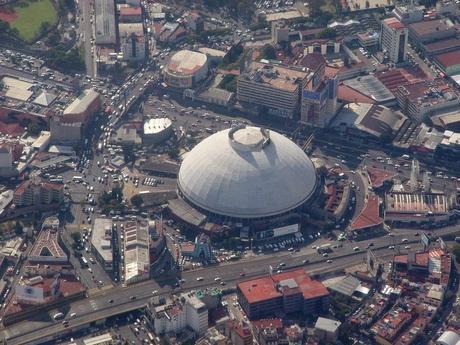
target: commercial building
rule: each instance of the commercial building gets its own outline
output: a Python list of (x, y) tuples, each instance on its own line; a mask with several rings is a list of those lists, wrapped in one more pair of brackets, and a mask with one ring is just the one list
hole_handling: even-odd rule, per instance
[(124, 224), (124, 271), (126, 285), (132, 283), (150, 278), (150, 263), (149, 242), (150, 238), (149, 233), (149, 226), (147, 222), (129, 221)]
[(265, 230), (298, 222), (299, 213), (305, 211), (308, 203), (313, 201), (319, 185), (315, 167), (307, 155), (294, 143), (282, 135), (273, 131), (255, 127), (240, 126), (215, 133), (198, 144), (184, 159), (180, 168), (178, 178), (178, 187), (181, 204), (169, 202), (169, 210), (185, 221), (193, 215), (199, 220), (197, 226), (207, 219), (219, 224), (253, 233), (258, 229)]
[(320, 282), (311, 279), (303, 269), (298, 269), (293, 271), (285, 272), (251, 280), (240, 282), (237, 286), (237, 294), (240, 305), (250, 320), (257, 319), (281, 313), (286, 314), (297, 312), (303, 313), (305, 315), (314, 315), (328, 310), (329, 304), (329, 293), (326, 287)]
[(203, 234), (199, 234), (195, 239), (194, 244), (189, 244), (185, 245), (185, 244), (181, 246), (181, 252), (182, 256), (190, 257), (194, 259), (197, 259), (210, 262), (213, 257), (211, 242), (211, 240), (208, 235)]
[(95, 90), (90, 89), (85, 91), (68, 106), (61, 114), (51, 117), (50, 121), (51, 143), (68, 144), (77, 144), (81, 141), (84, 132), (96, 113), (101, 109), (101, 101), (100, 96)]
[(68, 262), (68, 254), (64, 249), (65, 247), (60, 236), (59, 229), (58, 227), (43, 227), (38, 235), (37, 239), (28, 255), (28, 260), (30, 263), (49, 264), (63, 264)]
[(364, 47), (372, 47), (377, 46), (380, 42), (380, 33), (373, 31), (369, 31), (365, 32), (361, 32), (357, 34), (358, 42)]
[(399, 226), (413, 226), (423, 224), (430, 224), (443, 223), (447, 224), (450, 218), (450, 212), (452, 208), (451, 200), (444, 193), (405, 192), (391, 191), (385, 195), (385, 222)]
[(448, 19), (437, 19), (433, 20), (426, 20), (414, 23), (408, 25), (409, 32), (409, 36), (412, 42), (417, 45), (433, 42), (444, 39), (451, 38), (456, 36), (456, 31), (454, 25), (451, 24)]
[(325, 64), (317, 64), (315, 69), (310, 71), (305, 86), (302, 90), (301, 97), (301, 108), (300, 121), (305, 124), (316, 127), (325, 128), (336, 114), (338, 109), (337, 104), (338, 82), (337, 77), (329, 78), (325, 77)]
[(142, 22), (142, 8), (140, 7), (131, 7), (125, 6), (127, 7), (121, 7), (119, 13), (119, 21), (123, 23), (135, 23)]
[(336, 343), (338, 335), (338, 331), (341, 325), (340, 321), (319, 317), (315, 324), (315, 334), (319, 339), (321, 341), (328, 343)]
[(115, 9), (115, 4), (114, 0), (101, 0), (95, 2), (95, 43), (98, 45), (115, 45), (116, 43)]
[(133, 34), (121, 37), (120, 38), (120, 45), (122, 54), (124, 60), (129, 61), (137, 61), (145, 59), (147, 56), (147, 49), (146, 51), (147, 40), (144, 35), (138, 35)]
[(207, 57), (205, 54), (188, 50), (182, 50), (173, 55), (163, 71), (163, 76), (166, 84), (171, 87), (186, 89), (184, 88), (192, 88), (207, 76), (208, 70), (208, 64)]
[(441, 54), (435, 56), (434, 61), (438, 66), (446, 75), (450, 76), (460, 74), (460, 46), (458, 50), (457, 50)]
[[(183, 293), (178, 298), (163, 305), (158, 306), (151, 302), (148, 306), (147, 311), (147, 316), (153, 324), (153, 328), (156, 335), (160, 335), (172, 332), (176, 334), (188, 327), (199, 335), (203, 335), (208, 330), (208, 314), (209, 310), (216, 308), (219, 299), (221, 294), (214, 290), (208, 291), (199, 290)], [(206, 303), (210, 301), (212, 303)]]
[(394, 92), (402, 112), (417, 122), (421, 122), (433, 112), (454, 107), (460, 104), (460, 101), (456, 92), (443, 81), (439, 79), (429, 80), (418, 81), (411, 83), (407, 83), (404, 85), (398, 86)]
[(41, 178), (33, 178), (33, 179), (22, 182), (17, 188), (14, 193), (13, 202), (16, 208), (31, 206), (41, 206), (53, 204), (59, 204), (63, 201), (64, 193), (62, 184), (50, 183), (40, 179)]
[(386, 140), (390, 142), (408, 119), (400, 112), (393, 111), (386, 107), (380, 105), (360, 103), (350, 103), (344, 107), (334, 119), (330, 127), (340, 131), (346, 132), (351, 135), (355, 136), (359, 136), (375, 140)]
[(452, 258), (449, 253), (441, 249), (437, 248), (415, 253), (413, 252), (406, 254), (395, 255), (393, 259), (393, 263), (396, 275), (413, 280), (429, 282), (433, 284), (438, 284), (446, 286), (448, 284), (452, 267)]
[(383, 219), (380, 215), (380, 201), (378, 195), (369, 195), (366, 204), (359, 215), (356, 217), (350, 225), (348, 230), (351, 236), (357, 240), (374, 237), (378, 234), (382, 232), (383, 228)]
[(113, 269), (113, 258), (112, 235), (112, 222), (110, 219), (102, 218), (95, 218), (93, 225), (93, 230), (91, 238), (91, 250), (93, 254), (99, 262), (104, 269), (110, 273)]
[(144, 145), (151, 145), (160, 143), (170, 138), (174, 134), (174, 130), (172, 125), (172, 121), (168, 118), (164, 117), (165, 118), (150, 118), (145, 121), (143, 127), (143, 136), (142, 140)]
[(387, 53), (389, 58), (393, 63), (397, 64), (401, 63), (405, 61), (407, 57), (408, 30), (405, 25), (395, 18), (387, 18), (382, 21), (381, 43), (381, 47), (383, 51)]
[[(422, 50), (426, 57), (432, 57), (432, 56), (451, 52), (460, 50), (460, 39), (455, 37), (451, 38), (440, 40), (422, 45)], [(457, 60), (458, 62), (458, 55)]]
[(244, 104), (254, 107), (255, 111), (262, 114), (267, 113), (271, 115), (292, 119), (299, 113), (301, 93), (307, 81), (307, 72), (298, 69), (262, 62), (252, 62), (244, 73), (239, 76), (237, 83), (237, 99)]
[(393, 11), (394, 16), (401, 22), (405, 24), (411, 24), (409, 23), (419, 22), (423, 20), (425, 7), (421, 5), (406, 4), (408, 5), (397, 5)]

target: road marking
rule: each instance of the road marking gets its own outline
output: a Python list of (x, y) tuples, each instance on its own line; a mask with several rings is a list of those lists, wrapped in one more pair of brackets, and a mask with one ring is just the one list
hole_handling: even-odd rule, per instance
[(93, 310), (97, 310), (98, 307), (96, 301), (94, 300), (90, 300), (90, 302), (89, 302)]

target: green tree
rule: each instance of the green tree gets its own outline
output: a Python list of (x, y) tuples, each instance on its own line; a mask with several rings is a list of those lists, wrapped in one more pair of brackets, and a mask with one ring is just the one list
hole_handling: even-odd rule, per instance
[(143, 198), (138, 194), (137, 194), (133, 196), (130, 201), (131, 201), (131, 204), (137, 208), (140, 208), (142, 206), (143, 202)]
[(78, 243), (81, 239), (81, 233), (76, 231), (77, 232), (72, 232), (71, 235), (72, 240), (76, 243)]
[(333, 28), (326, 28), (318, 34), (318, 38), (326, 38), (331, 39), (336, 37), (337, 35), (336, 30)]
[(263, 58), (268, 59), (275, 59), (276, 57), (276, 51), (274, 47), (270, 44), (265, 44), (263, 48), (262, 49), (262, 54)]

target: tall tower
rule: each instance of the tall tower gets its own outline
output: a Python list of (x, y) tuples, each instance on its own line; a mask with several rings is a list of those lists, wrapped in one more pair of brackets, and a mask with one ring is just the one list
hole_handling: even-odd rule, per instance
[(382, 21), (381, 38), (381, 47), (383, 51), (386, 51), (390, 60), (391, 61), (396, 64), (401, 63), (405, 61), (407, 57), (408, 33), (407, 27), (396, 18), (387, 18)]

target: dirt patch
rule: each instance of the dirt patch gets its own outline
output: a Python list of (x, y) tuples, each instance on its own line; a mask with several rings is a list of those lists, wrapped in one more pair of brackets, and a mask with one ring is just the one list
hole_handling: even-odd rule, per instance
[(13, 9), (10, 9), (0, 8), (0, 21), (2, 21), (10, 23), (17, 19), (18, 15)]

